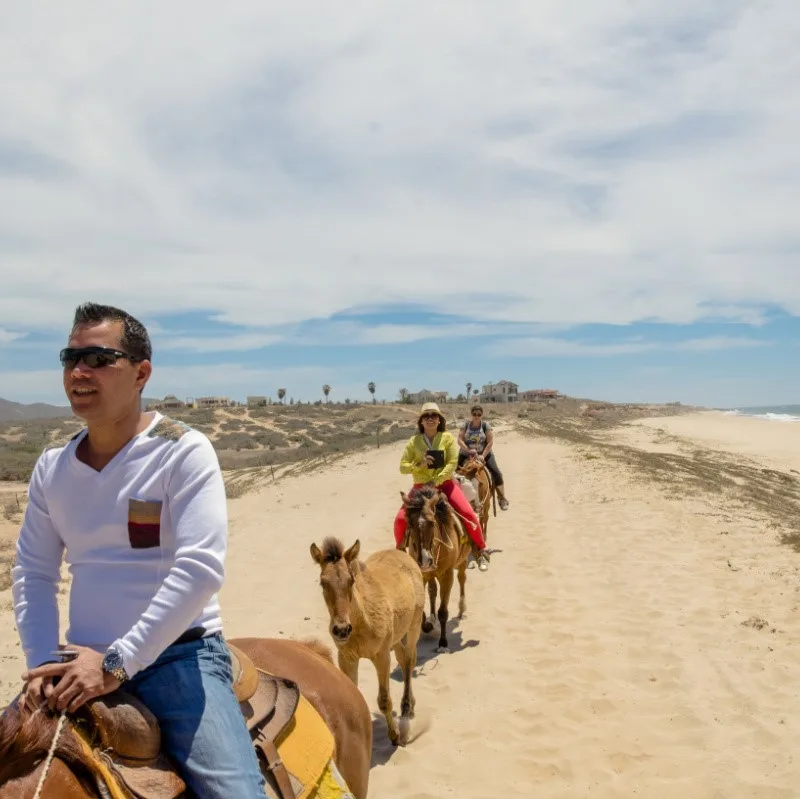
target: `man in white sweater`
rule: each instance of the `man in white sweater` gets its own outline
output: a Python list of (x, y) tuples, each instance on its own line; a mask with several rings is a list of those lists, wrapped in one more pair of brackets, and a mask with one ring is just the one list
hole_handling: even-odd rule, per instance
[[(202, 799), (248, 799), (266, 795), (258, 760), (231, 685), (231, 657), (223, 636), (217, 593), (222, 584), (227, 543), (227, 512), (225, 490), (215, 450), (203, 434), (160, 414), (141, 411), (141, 394), (152, 372), (150, 339), (143, 325), (123, 310), (89, 303), (77, 308), (67, 348), (61, 352), (64, 388), (73, 410), (88, 425), (65, 446), (46, 450), (37, 461), (29, 485), (29, 501), (17, 546), (12, 588), (16, 621), (27, 664), (25, 702), (32, 709), (46, 702), (53, 710), (73, 712), (90, 699), (122, 686), (149, 707), (161, 724), (163, 748), (172, 757), (191, 790)], [(51, 654), (59, 647), (59, 618), (56, 597), (61, 561), (65, 558), (72, 575), (67, 642), (78, 658), (64, 664)]]

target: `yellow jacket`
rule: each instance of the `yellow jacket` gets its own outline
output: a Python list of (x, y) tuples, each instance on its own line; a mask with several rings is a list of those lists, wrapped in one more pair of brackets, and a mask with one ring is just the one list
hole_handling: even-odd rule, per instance
[[(431, 482), (438, 486), (448, 480), (452, 479), (457, 467), (459, 450), (456, 440), (449, 431), (437, 433), (430, 448), (423, 434), (418, 433), (410, 438), (401, 457), (400, 470), (401, 474), (413, 474), (414, 484), (422, 484)], [(429, 448), (444, 450), (445, 454), (445, 466), (439, 469), (429, 468), (425, 465), (425, 453)]]

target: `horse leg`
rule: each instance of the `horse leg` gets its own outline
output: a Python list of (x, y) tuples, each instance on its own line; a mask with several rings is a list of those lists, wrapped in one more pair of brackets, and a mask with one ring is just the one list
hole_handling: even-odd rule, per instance
[(339, 649), (337, 654), (338, 664), (341, 671), (358, 687), (358, 664), (359, 658), (355, 656), (343, 649)]
[(410, 729), (410, 721), (415, 715), (415, 698), (412, 687), (412, 679), (417, 660), (417, 646), (420, 633), (420, 618), (424, 613), (424, 609), (420, 609), (415, 615), (407, 633), (395, 648), (395, 655), (403, 673), (404, 681), (404, 690), (401, 705), (401, 717), (399, 722), (400, 738), (400, 745), (407, 745)]
[(386, 719), (389, 739), (395, 746), (399, 744), (399, 729), (393, 714), (393, 709), (390, 691), (390, 681), (391, 659), (390, 651), (388, 646), (376, 654), (372, 660), (377, 673), (379, 689), (378, 696), (378, 706)]
[(436, 616), (436, 609), (437, 585), (435, 576), (431, 576), (428, 582), (428, 590), (431, 610), (430, 619), (426, 618), (423, 607), (422, 631), (429, 634), (433, 629), (434, 625), (433, 620)]
[(465, 585), (467, 577), (466, 570), (466, 559), (458, 566), (458, 579), (460, 591), (459, 604), (459, 618), (462, 619), (466, 616), (466, 608)]
[(441, 577), (441, 595), (438, 613), (438, 618), (440, 626), (440, 637), (437, 651), (440, 653), (450, 653), (448, 645), (446, 625), (449, 617), (448, 607), (449, 599), (453, 583), (453, 568), (448, 568)]

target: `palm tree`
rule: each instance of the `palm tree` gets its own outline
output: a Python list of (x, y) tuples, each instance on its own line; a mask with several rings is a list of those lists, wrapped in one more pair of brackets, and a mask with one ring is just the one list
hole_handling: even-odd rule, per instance
[(331, 386), (329, 384), (325, 384), (322, 388), (323, 393), (326, 399), (326, 403), (329, 402), (328, 397), (329, 394), (331, 390)]
[(466, 384), (466, 392), (467, 402), (471, 396), (472, 385), (469, 381)]
[(277, 396), (282, 404), (285, 397), (286, 393), (286, 389), (284, 388), (279, 388), (277, 392)]
[(376, 402), (375, 396), (376, 386), (375, 382), (371, 381), (368, 384), (368, 389), (372, 396), (373, 404), (377, 403)]

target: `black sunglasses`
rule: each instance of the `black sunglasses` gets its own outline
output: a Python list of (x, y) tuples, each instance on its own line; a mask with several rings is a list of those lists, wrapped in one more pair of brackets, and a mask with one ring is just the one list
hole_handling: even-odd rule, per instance
[(80, 348), (66, 348), (61, 350), (59, 354), (61, 365), (67, 369), (73, 369), (82, 360), (90, 368), (101, 368), (115, 363), (122, 358), (135, 362), (139, 359), (125, 352), (111, 348), (95, 346)]

